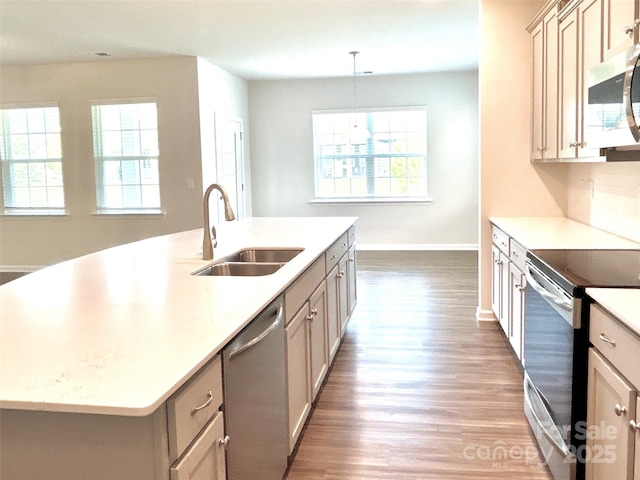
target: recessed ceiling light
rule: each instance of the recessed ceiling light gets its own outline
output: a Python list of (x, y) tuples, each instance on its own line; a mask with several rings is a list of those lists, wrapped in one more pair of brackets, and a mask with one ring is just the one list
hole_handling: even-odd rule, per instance
[(113, 55), (107, 52), (97, 52), (93, 54), (101, 57), (109, 57)]

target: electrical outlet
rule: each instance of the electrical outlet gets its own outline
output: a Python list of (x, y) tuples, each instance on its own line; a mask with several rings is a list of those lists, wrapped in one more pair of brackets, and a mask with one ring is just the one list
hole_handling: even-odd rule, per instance
[(586, 187), (588, 197), (591, 199), (595, 198), (594, 197), (594, 182), (591, 178), (590, 180), (587, 180), (586, 183), (587, 189)]
[(194, 179), (192, 178), (188, 178), (186, 179), (187, 189), (190, 190), (194, 190)]

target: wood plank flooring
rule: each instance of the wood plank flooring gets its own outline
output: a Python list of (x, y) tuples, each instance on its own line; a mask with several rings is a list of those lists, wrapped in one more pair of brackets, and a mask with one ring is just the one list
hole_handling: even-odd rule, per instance
[(358, 252), (358, 303), (332, 368), (305, 429), (286, 479), (291, 480), (473, 479), (552, 480), (541, 461), (523, 413), (522, 376), (497, 324), (477, 324), (475, 317), (477, 302), (477, 256), (475, 252)]

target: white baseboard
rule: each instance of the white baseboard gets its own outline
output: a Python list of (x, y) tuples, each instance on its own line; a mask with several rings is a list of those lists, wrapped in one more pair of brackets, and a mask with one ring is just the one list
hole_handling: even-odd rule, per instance
[(449, 251), (478, 251), (478, 244), (365, 244), (357, 243), (357, 250), (366, 251)]
[(479, 308), (481, 307), (477, 307), (476, 314), (476, 318), (477, 322), (496, 322), (497, 320), (492, 310), (483, 310)]

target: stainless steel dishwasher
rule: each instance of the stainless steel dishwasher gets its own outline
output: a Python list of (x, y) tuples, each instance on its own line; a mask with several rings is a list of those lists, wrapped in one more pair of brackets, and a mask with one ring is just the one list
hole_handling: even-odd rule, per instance
[(223, 365), (225, 403), (224, 407), (226, 430), (230, 438), (227, 447), (227, 464), (228, 480), (282, 480), (287, 467), (288, 441), (286, 405), (284, 307), (282, 295), (261, 312), (223, 351)]

